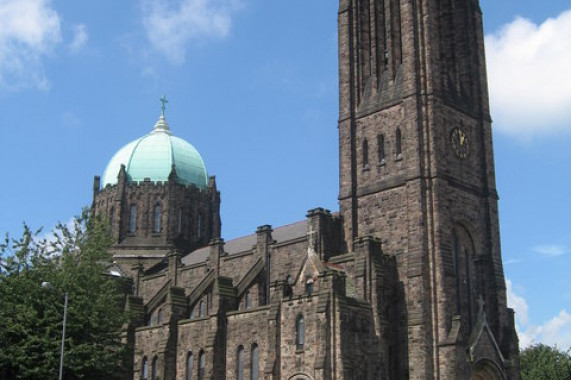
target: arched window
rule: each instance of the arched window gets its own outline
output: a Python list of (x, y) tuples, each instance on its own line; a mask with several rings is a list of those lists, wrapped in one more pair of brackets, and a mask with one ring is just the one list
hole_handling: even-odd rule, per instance
[(378, 160), (379, 164), (381, 164), (385, 163), (385, 139), (383, 134), (379, 134), (378, 136), (377, 134), (377, 148)]
[(248, 309), (251, 307), (251, 295), (250, 290), (247, 290), (244, 297), (245, 301), (245, 308)]
[(258, 380), (259, 378), (259, 352), (258, 345), (254, 343), (252, 346), (251, 355), (251, 363), (250, 376), (250, 380)]
[(397, 158), (400, 158), (402, 155), (402, 135), (401, 130), (397, 128), (395, 135), (395, 153)]
[(401, 21), (401, 17), (400, 0), (391, 0), (390, 8), (392, 13), (390, 31), (390, 37), (392, 41), (391, 56), (391, 62), (394, 66), (394, 70), (396, 71), (402, 62), (402, 42)]
[(267, 305), (269, 302), (269, 287), (270, 285), (268, 279), (265, 279), (263, 286), (259, 285), (258, 284), (258, 288), (257, 305), (260, 306)]
[(202, 300), (199, 303), (199, 317), (201, 318), (205, 316), (204, 303)]
[(302, 349), (304, 344), (304, 320), (303, 315), (298, 315), (296, 322), (296, 343), (297, 349)]
[(157, 380), (158, 376), (157, 359), (157, 357), (154, 357), (152, 363), (152, 372), (151, 379), (153, 380)]
[(113, 227), (114, 215), (114, 207), (111, 207), (109, 221), (111, 229)]
[(369, 165), (369, 153), (368, 140), (365, 138), (363, 142), (362, 149), (363, 163), (363, 167), (364, 169), (368, 169)]
[(201, 351), (199, 355), (199, 367), (198, 378), (201, 380), (205, 378), (205, 372), (206, 368), (205, 353), (204, 351)]
[(141, 380), (148, 380), (149, 372), (148, 366), (148, 362), (146, 357), (143, 358), (141, 376)]
[(186, 380), (193, 380), (193, 373), (194, 367), (193, 356), (191, 352), (189, 352), (187, 357), (186, 366)]
[(162, 208), (160, 204), (156, 204), (154, 208), (154, 217), (153, 232), (160, 232), (161, 230), (161, 220)]
[(190, 310), (189, 317), (190, 319), (194, 319), (195, 317), (194, 307), (191, 307)]
[(157, 313), (157, 324), (161, 324), (162, 322), (162, 309), (159, 309)]
[(149, 317), (149, 326), (154, 326), (155, 324), (155, 317), (154, 313), (151, 313)]
[(314, 280), (311, 278), (306, 281), (306, 294), (308, 295), (312, 295), (314, 290)]
[(236, 376), (238, 380), (244, 380), (244, 365), (245, 357), (244, 350), (243, 346), (239, 346), (237, 353), (237, 361)]
[(478, 280), (476, 268), (474, 268), (473, 254), (474, 250), (474, 242), (469, 231), (462, 226), (458, 225), (452, 230), (451, 236), (453, 275), (455, 280), (456, 306), (456, 310), (457, 314), (461, 315), (463, 323), (470, 329), (477, 315), (475, 313), (478, 309), (476, 302), (480, 293), (478, 290)]
[(181, 207), (179, 210), (178, 216), (177, 233), (180, 234), (182, 233), (182, 224), (183, 210)]
[(129, 228), (129, 232), (135, 232), (137, 227), (137, 206), (134, 204), (130, 206)]
[(458, 238), (456, 232), (452, 232), (452, 257), (454, 272), (455, 280), (456, 284), (456, 312), (459, 313), (460, 311), (460, 287), (459, 280), (460, 282), (458, 257), (459, 245)]

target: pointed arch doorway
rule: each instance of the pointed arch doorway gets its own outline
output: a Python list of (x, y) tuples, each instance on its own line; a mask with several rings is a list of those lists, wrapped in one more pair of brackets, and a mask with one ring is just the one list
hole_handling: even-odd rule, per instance
[(482, 359), (473, 364), (470, 380), (505, 380), (506, 378), (501, 370), (492, 360), (486, 359)]

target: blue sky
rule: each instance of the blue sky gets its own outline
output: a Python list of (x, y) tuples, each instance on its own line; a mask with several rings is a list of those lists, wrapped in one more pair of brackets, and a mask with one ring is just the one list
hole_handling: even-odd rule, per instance
[[(173, 133), (190, 141), (200, 151), (211, 174), (215, 174), (222, 197), (223, 236), (227, 239), (254, 232), (258, 225), (271, 224), (275, 226), (303, 219), (307, 209), (319, 206), (336, 210), (338, 186), (337, 131), (337, 70), (336, 1), (198, 0), (138, 0), (134, 1), (88, 0), (0, 0), (0, 151), (2, 183), (0, 190), (0, 233), (20, 234), (23, 220), (33, 227), (51, 228), (58, 219), (65, 222), (91, 201), (93, 176), (102, 174), (108, 160), (122, 145), (150, 131), (160, 113), (159, 97), (164, 93), (170, 99), (166, 114)], [(522, 345), (537, 341), (571, 347), (571, 204), (569, 200), (571, 181), (571, 75), (571, 6), (567, 0), (482, 0), (494, 127), (495, 150), (503, 256), (511, 306), (516, 309)]]

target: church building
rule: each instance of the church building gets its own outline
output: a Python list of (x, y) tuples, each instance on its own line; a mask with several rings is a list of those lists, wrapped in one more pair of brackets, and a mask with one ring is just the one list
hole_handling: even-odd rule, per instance
[(93, 210), (110, 220), (115, 264), (122, 275), (131, 279), (134, 287), (125, 304), (134, 317), (124, 337), (133, 348), (132, 373), (133, 380), (264, 379), (283, 380), (362, 379), (413, 380), (437, 379), (520, 380), (518, 344), (513, 311), (507, 307), (501, 253), (490, 112), (488, 96), (481, 9), (478, 0), (339, 0), (339, 211), (314, 208), (291, 225), (279, 226), (261, 225), (250, 235), (225, 242), (221, 236), (220, 192), (195, 147), (174, 135), (163, 113), (150, 133), (124, 146), (111, 158), (102, 177), (95, 176)]

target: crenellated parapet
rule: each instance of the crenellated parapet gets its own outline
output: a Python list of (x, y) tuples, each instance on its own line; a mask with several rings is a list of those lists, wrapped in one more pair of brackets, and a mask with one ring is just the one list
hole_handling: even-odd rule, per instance
[(319, 207), (314, 209), (308, 210), (306, 215), (307, 221), (307, 233), (310, 245), (315, 251), (322, 261), (328, 261), (330, 257), (347, 251), (344, 242), (342, 220), (338, 214), (332, 214), (330, 210)]
[[(135, 257), (171, 250), (186, 252), (206, 244), (213, 239), (219, 238), (221, 225), (219, 212), (220, 208), (220, 194), (216, 187), (215, 177), (210, 177), (207, 188), (201, 189), (194, 185), (184, 185), (176, 180), (176, 168), (173, 167), (169, 180), (165, 182), (154, 182), (147, 180), (140, 182), (128, 182), (123, 166), (118, 177), (118, 183), (99, 190), (95, 189), (100, 180), (96, 177), (94, 183), (94, 194), (93, 209), (96, 214), (106, 215), (111, 226), (110, 230), (115, 242), (113, 249), (117, 253), (128, 253)], [(165, 257), (164, 253), (157, 257)]]

